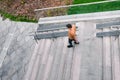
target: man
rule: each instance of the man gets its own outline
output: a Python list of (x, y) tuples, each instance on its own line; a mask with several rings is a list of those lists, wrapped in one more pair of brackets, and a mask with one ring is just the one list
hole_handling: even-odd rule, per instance
[(66, 47), (70, 48), (73, 47), (72, 42), (73, 40), (75, 44), (79, 44), (79, 43), (76, 38), (76, 26), (75, 25), (67, 24), (66, 26), (68, 29), (68, 39), (69, 45)]

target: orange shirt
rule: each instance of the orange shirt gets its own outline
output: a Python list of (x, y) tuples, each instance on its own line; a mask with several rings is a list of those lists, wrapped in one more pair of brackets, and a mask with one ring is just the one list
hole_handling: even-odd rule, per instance
[(68, 37), (71, 39), (75, 39), (76, 31), (76, 26), (74, 25), (73, 24), (71, 29), (70, 27), (68, 30)]

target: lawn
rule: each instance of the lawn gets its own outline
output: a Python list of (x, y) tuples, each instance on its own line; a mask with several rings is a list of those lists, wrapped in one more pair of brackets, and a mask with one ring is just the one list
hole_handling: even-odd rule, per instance
[(34, 20), (27, 18), (29, 17), (23, 16), (15, 16), (13, 15), (0, 10), (0, 14), (5, 18), (8, 18), (14, 21), (29, 22), (35, 22), (36, 24), (37, 20), (36, 19), (32, 19)]
[(102, 1), (106, 1), (104, 0), (74, 0), (73, 3), (74, 4), (86, 3), (93, 2)]
[[(69, 16), (71, 14), (78, 14), (85, 13), (98, 12), (107, 11), (120, 10), (120, 0), (117, 1), (104, 3), (94, 4), (89, 5), (85, 5), (74, 7), (69, 8), (68, 12)], [(78, 1), (80, 0), (75, 0)], [(91, 0), (91, 1), (92, 1), (93, 0)]]
[[(66, 14), (66, 12), (69, 14), (67, 15), (76, 14), (89, 13), (96, 12), (111, 11), (116, 10), (120, 10), (120, 0), (117, 1), (104, 3), (95, 4), (87, 5), (83, 5), (74, 7), (70, 7), (68, 10), (68, 11), (65, 11)], [(1, 13), (3, 17), (8, 18), (15, 21), (19, 21), (32, 22), (37, 22), (37, 20), (35, 18), (31, 19), (30, 20), (29, 16), (18, 16), (20, 15), (15, 16), (13, 15), (0, 10), (0, 15)], [(107, 1), (105, 0), (74, 0), (73, 3), (74, 4), (82, 4), (92, 2)], [(61, 14), (63, 12), (62, 10)]]

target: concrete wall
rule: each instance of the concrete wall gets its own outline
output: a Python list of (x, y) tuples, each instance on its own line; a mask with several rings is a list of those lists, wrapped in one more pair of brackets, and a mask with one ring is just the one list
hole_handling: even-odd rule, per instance
[(36, 29), (38, 25), (34, 23), (19, 22), (15, 22), (8, 20), (4, 20), (3, 22), (1, 17), (0, 19), (0, 61), (1, 59), (0, 63), (2, 64), (0, 68), (0, 80), (23, 80), (23, 76), (24, 76), (27, 70), (28, 64), (31, 57), (31, 55), (34, 49), (36, 43), (33, 37), (34, 36), (29, 36), (31, 31), (34, 31)]

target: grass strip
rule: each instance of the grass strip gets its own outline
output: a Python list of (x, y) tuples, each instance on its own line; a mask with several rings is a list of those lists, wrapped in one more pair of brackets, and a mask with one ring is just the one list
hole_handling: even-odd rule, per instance
[(107, 11), (120, 10), (120, 0), (117, 1), (104, 3), (95, 4), (87, 5), (78, 6), (72, 7), (68, 9), (68, 12), (69, 16), (71, 14), (79, 14), (86, 13), (99, 12)]
[(102, 1), (106, 1), (104, 0), (74, 0), (73, 3), (74, 4), (79, 4), (84, 3), (95, 2)]
[(37, 20), (36, 19), (32, 19), (34, 20), (28, 18), (27, 16), (18, 16), (20, 15), (16, 16), (12, 15), (3, 11), (0, 10), (0, 14), (4, 17), (2, 18), (9, 18), (10, 20), (23, 22), (35, 22), (36, 24)]

